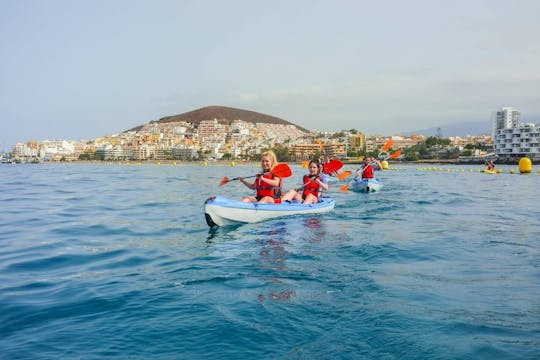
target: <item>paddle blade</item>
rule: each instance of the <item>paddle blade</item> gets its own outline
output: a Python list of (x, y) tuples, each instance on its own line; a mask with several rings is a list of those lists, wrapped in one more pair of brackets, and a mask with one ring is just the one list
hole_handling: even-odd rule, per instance
[(222, 186), (228, 183), (229, 182), (229, 178), (227, 177), (225, 177), (220, 181), (219, 186)]
[(391, 148), (393, 144), (393, 140), (390, 138), (384, 146), (383, 145), (382, 151), (387, 151)]
[(276, 176), (282, 178), (286, 178), (291, 176), (292, 174), (292, 172), (290, 168), (287, 164), (283, 163), (279, 163), (281, 164), (276, 165), (272, 171), (271, 172)]
[(352, 171), (348, 170), (344, 171), (343, 172), (338, 174), (338, 180), (342, 180), (348, 177), (352, 174)]
[(332, 159), (329, 163), (325, 164), (323, 164), (323, 172), (330, 175), (337, 171), (343, 167), (343, 163), (338, 159)]
[(397, 158), (401, 155), (401, 151), (399, 150), (397, 150), (397, 151), (392, 154), (391, 154), (389, 158), (393, 159)]
[(340, 188), (339, 190), (343, 192), (344, 192), (348, 191), (349, 187), (349, 184), (347, 184), (341, 187)]

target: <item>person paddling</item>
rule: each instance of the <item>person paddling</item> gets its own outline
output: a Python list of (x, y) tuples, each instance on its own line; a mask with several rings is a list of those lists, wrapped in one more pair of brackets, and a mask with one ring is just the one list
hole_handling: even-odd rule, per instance
[[(296, 189), (292, 189), (283, 196), (281, 200), (289, 202), (293, 200), (300, 201), (306, 204), (311, 204), (318, 203), (321, 192), (321, 189), (326, 191), (330, 187), (324, 182), (320, 173), (321, 166), (318, 160), (311, 160), (308, 166), (309, 174), (303, 176), (303, 187)], [(301, 189), (303, 193), (299, 193)]]
[(238, 178), (244, 185), (251, 189), (256, 190), (256, 196), (244, 196), (242, 199), (243, 202), (276, 203), (281, 203), (281, 190), (282, 182), (280, 177), (276, 176), (271, 172), (276, 165), (278, 164), (276, 154), (270, 150), (262, 153), (261, 163), (262, 171), (258, 173), (254, 182), (250, 183), (240, 176)]
[(376, 170), (382, 170), (383, 168), (381, 162), (377, 159), (373, 157), (369, 157), (368, 159), (372, 165), (373, 169)]
[(373, 166), (371, 162), (370, 161), (369, 157), (365, 157), (363, 161), (362, 168), (357, 170), (356, 176), (355, 179), (359, 178), (366, 179), (373, 179), (374, 177)]

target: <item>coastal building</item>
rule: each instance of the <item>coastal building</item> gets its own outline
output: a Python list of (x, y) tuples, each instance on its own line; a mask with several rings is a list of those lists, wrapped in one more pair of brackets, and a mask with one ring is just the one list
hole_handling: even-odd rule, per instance
[(521, 112), (511, 107), (504, 107), (499, 110), (492, 112), (492, 119), (493, 130), (492, 134), (494, 152), (501, 160), (514, 162), (523, 157), (527, 157), (534, 161), (540, 161), (540, 125), (529, 123), (520, 123)]
[(322, 147), (317, 143), (299, 143), (292, 145), (288, 147), (289, 152), (294, 160), (298, 161), (302, 161), (311, 159), (318, 154), (330, 159), (335, 158), (342, 158), (346, 156), (346, 145), (343, 143), (325, 143)]
[(521, 114), (518, 110), (512, 107), (503, 107), (499, 110), (493, 111), (491, 116), (492, 120), (492, 138), (495, 138), (498, 129), (505, 129), (516, 128), (519, 126)]
[(352, 134), (348, 136), (348, 141), (349, 151), (354, 151), (358, 153), (359, 153), (365, 150), (366, 144), (366, 135), (365, 135), (361, 133), (355, 133), (357, 134)]
[(384, 137), (380, 135), (372, 135), (366, 137), (366, 151), (369, 152), (373, 152), (377, 150), (382, 148), (387, 142), (389, 139)]
[(172, 154), (175, 159), (186, 160), (195, 160), (199, 159), (199, 153), (198, 148), (195, 147), (191, 145), (177, 144), (179, 145), (174, 146), (172, 150)]

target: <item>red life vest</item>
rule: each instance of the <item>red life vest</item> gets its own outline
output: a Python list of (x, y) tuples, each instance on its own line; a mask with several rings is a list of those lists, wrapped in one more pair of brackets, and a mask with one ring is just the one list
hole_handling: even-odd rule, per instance
[(304, 187), (302, 198), (304, 199), (310, 194), (314, 195), (318, 200), (319, 196), (319, 185), (316, 181), (317, 178), (320, 179), (320, 176), (317, 176), (312, 182), (312, 177), (308, 175), (304, 175), (303, 179)]
[[(258, 177), (255, 182), (256, 186), (257, 193), (256, 191), (256, 196), (259, 200), (266, 196), (271, 197), (275, 199), (280, 198), (281, 194), (281, 179), (280, 182), (280, 186), (273, 186), (263, 181)], [(268, 179), (274, 179), (274, 174), (270, 173), (262, 176)]]
[(362, 178), (366, 178), (369, 179), (374, 178), (373, 167), (371, 164), (370, 165), (364, 166), (362, 174)]

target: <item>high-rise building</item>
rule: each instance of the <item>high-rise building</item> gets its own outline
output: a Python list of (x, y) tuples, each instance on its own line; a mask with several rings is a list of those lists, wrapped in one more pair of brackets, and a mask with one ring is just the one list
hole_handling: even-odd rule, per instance
[(521, 113), (516, 109), (509, 107), (504, 107), (500, 110), (492, 112), (492, 124), (493, 128), (492, 135), (494, 152), (501, 158), (508, 161), (516, 161), (522, 157), (528, 157), (535, 161), (540, 161), (540, 125), (536, 125), (531, 123), (521, 123), (520, 120)]
[(518, 110), (512, 107), (503, 107), (499, 110), (492, 112), (492, 137), (494, 140), (497, 130), (515, 128), (519, 126), (521, 114)]

